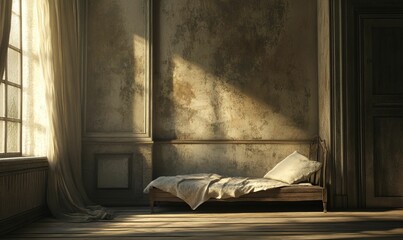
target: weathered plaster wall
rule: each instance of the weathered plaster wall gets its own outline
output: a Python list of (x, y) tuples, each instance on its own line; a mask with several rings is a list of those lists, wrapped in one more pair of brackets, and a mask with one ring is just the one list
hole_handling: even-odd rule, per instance
[[(246, 2), (239, 0), (224, 1), (161, 0), (155, 1), (154, 50), (154, 119), (153, 123), (155, 140), (176, 140), (185, 141), (179, 144), (155, 144), (153, 153), (153, 176), (201, 172), (214, 172), (227, 175), (236, 175), (261, 177), (278, 162), (293, 151), (299, 149), (304, 152), (307, 145), (259, 143), (259, 140), (307, 140), (318, 134), (318, 115), (317, 8), (315, 0), (288, 1), (284, 0), (254, 0)], [(187, 144), (185, 140), (213, 140), (208, 144)], [(236, 140), (253, 140), (255, 144), (237, 144)], [(223, 140), (236, 141), (230, 144), (214, 143), (214, 140)]]
[(298, 143), (282, 144), (188, 144), (164, 144), (158, 144), (154, 147), (153, 168), (154, 176), (199, 173), (210, 172), (228, 176), (237, 176), (262, 177), (279, 162), (292, 152), (296, 150), (309, 157), (309, 144)]
[(159, 139), (288, 139), (308, 139), (318, 133), (317, 53), (316, 1), (312, 0), (289, 1), (283, 0), (254, 0), (246, 2), (241, 0), (223, 1), (161, 0), (155, 2), (154, 48), (155, 52), (154, 101), (154, 138)]
[(140, 133), (144, 131), (144, 113), (145, 63), (145, 49), (146, 45), (145, 38), (146, 27), (145, 20), (145, 1), (119, 0), (88, 0), (87, 45), (87, 66), (86, 109), (85, 132), (90, 133), (117, 133), (121, 132)]

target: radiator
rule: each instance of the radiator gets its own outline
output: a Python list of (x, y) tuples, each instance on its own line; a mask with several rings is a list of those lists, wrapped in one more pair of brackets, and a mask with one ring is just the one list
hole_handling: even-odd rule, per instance
[(46, 158), (19, 158), (17, 159), (0, 159), (0, 234), (17, 228), (26, 223), (36, 220), (39, 216), (43, 215), (46, 210), (46, 194), (48, 167), (48, 163)]

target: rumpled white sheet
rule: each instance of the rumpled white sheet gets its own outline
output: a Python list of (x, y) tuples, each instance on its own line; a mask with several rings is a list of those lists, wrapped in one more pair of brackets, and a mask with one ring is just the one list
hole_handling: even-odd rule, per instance
[(177, 196), (183, 200), (194, 210), (199, 206), (210, 198), (223, 199), (234, 197), (235, 198), (248, 193), (286, 186), (290, 184), (274, 180), (263, 178), (226, 177), (216, 174), (202, 174), (195, 174), (171, 176), (162, 176), (152, 181), (143, 191), (148, 194), (150, 188), (154, 187)]

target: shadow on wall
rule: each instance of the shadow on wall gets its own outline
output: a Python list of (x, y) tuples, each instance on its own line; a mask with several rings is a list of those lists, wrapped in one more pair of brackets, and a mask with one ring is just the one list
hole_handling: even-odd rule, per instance
[(240, 0), (222, 1), (201, 1), (179, 0), (174, 2), (168, 1), (155, 1), (154, 18), (154, 139), (161, 139), (308, 139), (317, 134), (318, 117), (317, 76), (316, 1), (253, 0), (246, 3)]

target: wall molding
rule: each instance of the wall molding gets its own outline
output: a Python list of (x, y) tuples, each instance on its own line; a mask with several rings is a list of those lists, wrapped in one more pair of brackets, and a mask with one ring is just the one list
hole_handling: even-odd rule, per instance
[(145, 49), (144, 54), (145, 58), (144, 86), (144, 123), (142, 131), (136, 132), (97, 131), (87, 131), (87, 94), (88, 70), (87, 66), (88, 32), (88, 0), (86, 0), (83, 12), (85, 12), (85, 18), (81, 24), (85, 32), (82, 37), (82, 46), (83, 50), (82, 57), (83, 64), (82, 75), (82, 97), (83, 101), (82, 110), (82, 123), (83, 141), (105, 141), (105, 139), (110, 139), (111, 141), (124, 142), (137, 140), (141, 142), (146, 141), (150, 141), (152, 137), (152, 70), (152, 17), (152, 6), (153, 0), (143, 0), (145, 7), (144, 6), (145, 16), (145, 29), (144, 33)]
[(344, 139), (346, 132), (342, 112), (345, 111), (343, 103), (343, 94), (345, 90), (343, 88), (344, 67), (342, 64), (344, 40), (343, 37), (343, 13), (342, 0), (332, 0), (330, 4), (330, 63), (331, 97), (330, 101), (331, 107), (331, 136), (330, 140), (331, 144), (330, 148), (331, 180), (330, 192), (332, 201), (334, 199), (333, 207), (343, 208), (347, 207), (347, 197), (346, 172), (345, 155), (343, 154), (344, 148), (343, 144), (346, 140)]
[(154, 140), (155, 145), (156, 144), (291, 144), (289, 145), (296, 144), (309, 144), (313, 142), (315, 140), (311, 139), (309, 140)]
[[(133, 175), (132, 171), (133, 153), (96, 153), (95, 155), (94, 153), (95, 162), (94, 160), (95, 166), (95, 176), (94, 183), (96, 184), (95, 188), (98, 190), (128, 190), (132, 188), (132, 181)], [(108, 161), (115, 161), (115, 166), (119, 160), (126, 160), (127, 162), (127, 173), (126, 171), (127, 177), (126, 181), (124, 184), (128, 186), (122, 186), (120, 187), (116, 186), (112, 187), (112, 186), (107, 187), (103, 186), (99, 186), (100, 182), (100, 169), (99, 167), (101, 163), (99, 162), (107, 160)], [(111, 180), (110, 178), (107, 180)]]
[(106, 143), (115, 144), (113, 143), (119, 144), (126, 143), (145, 144), (152, 144), (153, 142), (151, 138), (152, 137), (135, 137), (111, 136), (98, 136), (100, 137), (95, 136), (87, 137), (89, 136), (82, 138), (82, 142), (86, 144), (91, 143)]

